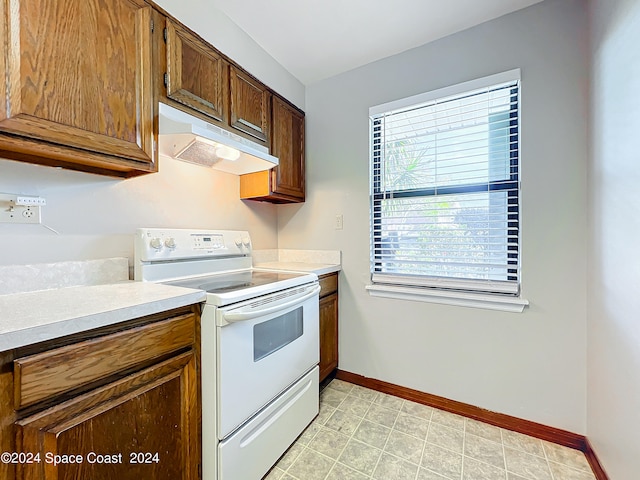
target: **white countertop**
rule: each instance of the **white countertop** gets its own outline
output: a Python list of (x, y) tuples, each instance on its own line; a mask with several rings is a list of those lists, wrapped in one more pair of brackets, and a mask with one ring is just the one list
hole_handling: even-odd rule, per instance
[(325, 274), (337, 272), (341, 270), (341, 265), (337, 264), (310, 263), (308, 262), (288, 262), (275, 261), (269, 262), (254, 263), (254, 267), (273, 270), (281, 270), (305, 272), (309, 272), (314, 273), (319, 276)]
[(206, 296), (204, 291), (152, 283), (127, 281), (119, 283), (103, 285), (80, 286), (6, 295), (0, 295), (0, 351), (6, 350), (72, 334), (202, 302)]
[(337, 272), (341, 270), (341, 252), (329, 250), (303, 250), (281, 249), (272, 249), (268, 250), (253, 250), (253, 266), (256, 268), (310, 272), (320, 275)]

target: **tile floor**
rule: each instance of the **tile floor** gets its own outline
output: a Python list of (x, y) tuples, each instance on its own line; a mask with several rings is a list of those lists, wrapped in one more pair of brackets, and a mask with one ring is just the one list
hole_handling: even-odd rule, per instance
[(595, 480), (585, 457), (581, 452), (398, 398), (338, 380), (333, 380), (320, 394), (320, 414), (263, 480), (545, 480)]

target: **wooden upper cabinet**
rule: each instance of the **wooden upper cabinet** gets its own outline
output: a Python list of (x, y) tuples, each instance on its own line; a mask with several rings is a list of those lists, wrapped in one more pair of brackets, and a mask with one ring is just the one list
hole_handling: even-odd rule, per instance
[(166, 58), (167, 70), (165, 79), (167, 97), (196, 110), (220, 122), (227, 122), (229, 98), (228, 89), (228, 63), (212, 48), (200, 39), (177, 24), (167, 19), (166, 26)]
[(153, 131), (153, 120), (155, 111), (152, 72), (152, 8), (141, 0), (0, 0), (0, 28), (4, 50), (0, 62), (4, 63), (5, 82), (0, 82), (0, 155), (25, 161), (119, 176), (129, 176), (156, 171)]
[(250, 199), (275, 203), (297, 203), (305, 201), (305, 153), (304, 149), (305, 139), (304, 114), (274, 95), (272, 105), (271, 154), (279, 158), (279, 165), (269, 171), (256, 172), (240, 176), (240, 198), (245, 199)]
[(232, 65), (230, 69), (230, 86), (231, 100), (230, 127), (250, 136), (253, 140), (268, 146), (270, 142), (270, 104), (271, 94), (265, 86)]
[(274, 193), (289, 196), (304, 201), (305, 197), (305, 167), (304, 144), (304, 116), (296, 110), (275, 96), (273, 102), (273, 133), (271, 154), (279, 158), (279, 166), (272, 170), (272, 189)]

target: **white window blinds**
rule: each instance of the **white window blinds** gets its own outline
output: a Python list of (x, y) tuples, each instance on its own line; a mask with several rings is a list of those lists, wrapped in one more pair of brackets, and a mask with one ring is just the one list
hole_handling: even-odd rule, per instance
[(520, 274), (519, 209), (519, 69), (372, 108), (370, 112), (371, 128), (371, 270), (373, 283), (417, 286), (518, 295)]

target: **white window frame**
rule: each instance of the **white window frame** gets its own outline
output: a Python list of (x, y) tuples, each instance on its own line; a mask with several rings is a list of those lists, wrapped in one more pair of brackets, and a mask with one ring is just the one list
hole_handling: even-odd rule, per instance
[[(518, 276), (517, 285), (513, 282), (485, 281), (483, 288), (479, 290), (477, 282), (444, 277), (414, 276), (409, 279), (401, 275), (395, 276), (391, 274), (377, 274), (374, 265), (374, 181), (373, 122), (376, 117), (443, 99), (514, 81), (520, 81), (520, 69), (514, 69), (509, 71), (458, 84), (369, 108), (371, 126), (370, 133), (371, 159), (370, 164), (371, 210), (370, 214), (371, 230), (371, 284), (365, 287), (371, 296), (465, 306), (515, 312), (522, 312), (529, 302), (521, 296), (521, 273), (520, 269), (521, 247), (521, 240), (518, 238)], [(521, 159), (520, 138), (522, 133), (518, 131), (518, 167)], [(518, 97), (518, 126), (520, 125), (521, 105)], [(518, 216), (521, 216), (521, 204), (518, 200)], [(520, 175), (518, 174), (518, 192), (520, 192)]]

